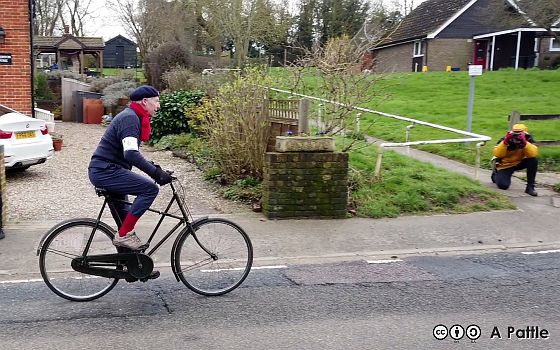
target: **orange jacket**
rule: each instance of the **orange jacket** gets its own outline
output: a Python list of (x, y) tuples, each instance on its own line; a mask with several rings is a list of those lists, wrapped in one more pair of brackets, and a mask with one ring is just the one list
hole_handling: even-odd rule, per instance
[(499, 170), (508, 168), (513, 167), (519, 164), (523, 159), (528, 158), (532, 158), (537, 157), (538, 153), (538, 147), (528, 141), (523, 149), (509, 150), (502, 140), (499, 144), (494, 147), (493, 151), (493, 155), (501, 159), (496, 167), (498, 171)]

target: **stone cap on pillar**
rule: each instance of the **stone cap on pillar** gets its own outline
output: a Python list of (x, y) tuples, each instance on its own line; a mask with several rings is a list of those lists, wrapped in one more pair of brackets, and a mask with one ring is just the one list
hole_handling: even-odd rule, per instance
[(277, 136), (276, 141), (275, 148), (277, 152), (334, 152), (335, 150), (334, 138), (327, 136)]

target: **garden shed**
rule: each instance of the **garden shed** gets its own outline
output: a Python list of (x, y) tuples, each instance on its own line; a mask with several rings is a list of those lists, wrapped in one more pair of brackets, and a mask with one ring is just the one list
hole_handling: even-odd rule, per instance
[(105, 42), (104, 51), (104, 68), (131, 68), (137, 66), (137, 44), (121, 35), (119, 35)]

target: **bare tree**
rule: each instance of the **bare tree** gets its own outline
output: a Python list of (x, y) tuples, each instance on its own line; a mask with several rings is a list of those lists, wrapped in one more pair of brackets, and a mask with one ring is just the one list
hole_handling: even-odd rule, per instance
[(402, 19), (402, 14), (397, 10), (392, 10), (385, 5), (382, 0), (378, 0), (371, 3), (371, 10), (369, 15), (364, 22), (360, 30), (356, 33), (352, 39), (357, 54), (361, 55), (368, 51), (372, 48), (376, 46), (388, 36), (393, 33), (399, 23)]
[(55, 29), (57, 29), (62, 8), (64, 0), (36, 0), (35, 7), (36, 13), (36, 17), (34, 21), (34, 34), (41, 36), (53, 36)]
[[(368, 74), (360, 73), (358, 60), (362, 53), (363, 47), (357, 47), (349, 37), (345, 36), (329, 39), (324, 46), (315, 45), (312, 50), (308, 50), (305, 56), (290, 70), (293, 74), (293, 84), (292, 91), (316, 91), (315, 96), (330, 102), (324, 104), (321, 117), (317, 117), (317, 129), (322, 133), (333, 135), (340, 133), (349, 125), (351, 125), (355, 112), (354, 107), (377, 98), (386, 97), (384, 92), (374, 89), (375, 84), (384, 77), (378, 74)], [(356, 143), (354, 141), (345, 147), (344, 152), (349, 149)], [(363, 133), (372, 125), (364, 127)], [(315, 75), (315, 80), (311, 77)]]
[(289, 23), (281, 20), (281, 10), (278, 5), (269, 0), (203, 0), (204, 11), (208, 19), (208, 28), (214, 37), (220, 37), (225, 41), (232, 40), (234, 48), (234, 58), (236, 66), (243, 67), (245, 63), (249, 46), (251, 42), (260, 42), (262, 45), (264, 40), (272, 40), (284, 34), (287, 30)]
[(86, 21), (91, 17), (90, 7), (93, 0), (63, 0), (63, 5), (60, 12), (60, 17), (62, 24), (63, 29), (68, 24), (72, 34), (78, 36), (84, 36), (85, 34), (84, 26)]
[(404, 16), (408, 15), (422, 1), (414, 0), (392, 0), (391, 4), (394, 9), (398, 11)]
[(114, 11), (127, 33), (135, 39), (139, 49), (141, 58), (144, 59), (149, 51), (165, 42), (172, 41), (178, 41), (185, 45), (192, 46), (192, 30), (195, 20), (191, 9), (186, 1), (178, 0), (173, 0), (169, 1), (163, 0), (107, 0), (108, 7)]

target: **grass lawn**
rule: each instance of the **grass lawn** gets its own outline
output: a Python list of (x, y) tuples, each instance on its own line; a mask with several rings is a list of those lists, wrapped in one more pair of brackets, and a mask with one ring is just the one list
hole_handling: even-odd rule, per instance
[(463, 176), (436, 168), (430, 164), (411, 159), (392, 151), (385, 152), (383, 159), (381, 177), (377, 180), (373, 175), (375, 166), (376, 146), (370, 146), (349, 153), (349, 165), (351, 169), (350, 175), (351, 183), (355, 188), (352, 192), (352, 204), (359, 216), (376, 218), (418, 214), (453, 213), (461, 213), (514, 208), (508, 198), (482, 186), (478, 182)]
[[(482, 148), (482, 166), (488, 166), (492, 149), (496, 141), (506, 133), (509, 124), (507, 117), (514, 109), (523, 114), (560, 114), (560, 70), (515, 70), (507, 69), (486, 73), (475, 78), (475, 91), (472, 128), (472, 132), (492, 137), (492, 141)], [(428, 73), (402, 73), (390, 74), (374, 86), (372, 93), (382, 93), (388, 97), (384, 99), (372, 100), (362, 106), (372, 109), (438, 124), (466, 131), (469, 88), (469, 77), (467, 72), (430, 72)], [(362, 131), (369, 127), (367, 134), (389, 141), (401, 142), (405, 140), (405, 128), (409, 123), (403, 122), (373, 114), (363, 114), (362, 119)], [(422, 149), (470, 164), (475, 163), (475, 145), (455, 144), (421, 146)], [(529, 130), (536, 140), (560, 140), (560, 121), (526, 121)], [(560, 172), (560, 147), (556, 146), (540, 147), (540, 169), (550, 171)], [(411, 133), (411, 141), (446, 138), (458, 138), (460, 135), (423, 126), (415, 126)], [(288, 72), (277, 70), (271, 73), (278, 78), (279, 87), (288, 87), (283, 81)], [(307, 80), (306, 94), (312, 94), (317, 89), (312, 74)]]
[[(133, 71), (135, 79), (141, 83), (145, 83), (146, 79), (142, 68), (138, 68), (134, 69), (134, 68), (129, 69), (111, 68), (103, 68), (103, 75), (106, 76), (115, 76), (120, 74), (121, 72), (126, 71)], [(94, 70), (96, 69), (91, 69)]]
[[(384, 153), (380, 179), (373, 176), (377, 147), (370, 145), (362, 148), (357, 147), (349, 152), (350, 178), (352, 204), (359, 216), (378, 218), (417, 214), (458, 213), (514, 208), (508, 198), (483, 186), (479, 182), (390, 151)], [(560, 71), (525, 71), (501, 70), (496, 72), (486, 72), (476, 79), (476, 88), (472, 128), (473, 132), (490, 136), (494, 139), (483, 147), (483, 165), (487, 165), (494, 142), (506, 133), (508, 126), (507, 117), (514, 109), (526, 114), (551, 114), (560, 113)], [(385, 99), (373, 100), (364, 105), (372, 109), (465, 130), (469, 87), (469, 78), (466, 72), (432, 72), (428, 73), (389, 74), (373, 88), (389, 96)], [(366, 132), (372, 136), (391, 141), (404, 141), (406, 123), (372, 114), (362, 116), (361, 131), (366, 130), (369, 123), (374, 125)], [(474, 145), (458, 144), (423, 146), (427, 150), (471, 164), (475, 161)], [(560, 140), (560, 121), (545, 122), (527, 122), (531, 132), (537, 140)], [(459, 138), (459, 135), (426, 127), (417, 126), (412, 129), (412, 140), (424, 140), (442, 138)], [(556, 147), (541, 147), (541, 165), (548, 170), (560, 171), (560, 149)], [(289, 88), (286, 69), (272, 69), (271, 74), (278, 88)], [(189, 153), (199, 157), (201, 150), (205, 148), (170, 140), (169, 149), (184, 148)], [(313, 74), (305, 78), (308, 84), (303, 93), (322, 98)], [(253, 191), (256, 199), (260, 194), (260, 188), (254, 185), (251, 190), (244, 186), (243, 191)], [(337, 148), (349, 143), (349, 139), (337, 138)], [(317, 106), (311, 106), (310, 118), (314, 118)], [(228, 193), (237, 195), (240, 190), (230, 189)]]

